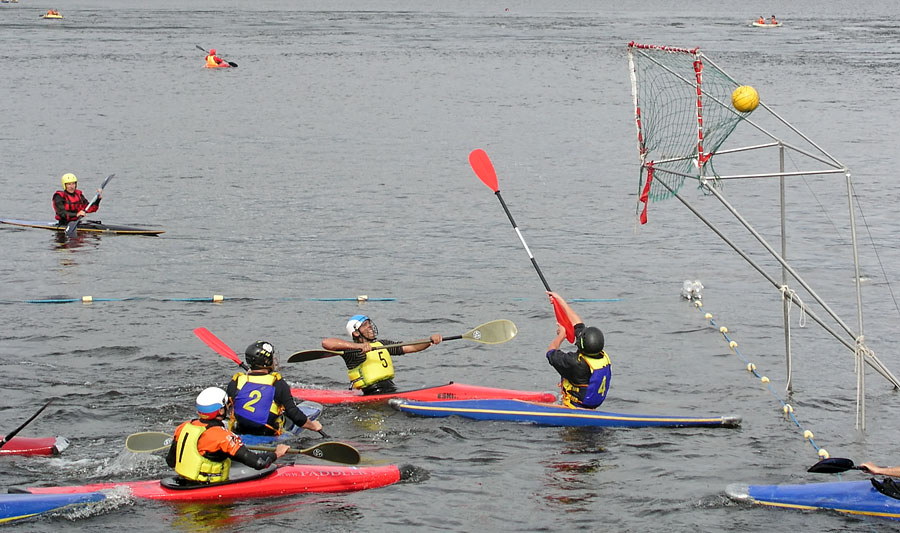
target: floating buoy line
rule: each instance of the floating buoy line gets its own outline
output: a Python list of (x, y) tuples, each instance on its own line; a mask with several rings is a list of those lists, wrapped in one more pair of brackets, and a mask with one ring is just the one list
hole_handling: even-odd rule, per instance
[(816, 451), (818, 457), (822, 459), (829, 458), (829, 453), (823, 448), (819, 447), (814, 438), (814, 434), (811, 430), (804, 428), (794, 414), (794, 408), (781, 397), (771, 384), (769, 378), (759, 373), (755, 364), (750, 361), (741, 352), (736, 341), (729, 336), (727, 327), (718, 325), (714, 319), (712, 314), (703, 310), (703, 305), (698, 297), (690, 295), (685, 296), (683, 291), (682, 295), (689, 299), (697, 310), (704, 313), (704, 318), (708, 320), (710, 325), (716, 328), (725, 340), (730, 348), (745, 364), (745, 369), (761, 382), (781, 404), (783, 413), (785, 417), (790, 419), (802, 432), (803, 437)]
[[(120, 298), (108, 297), (96, 297), (89, 295), (78, 297), (50, 298), (40, 299), (12, 300), (0, 300), (0, 303), (11, 304), (23, 303), (32, 304), (56, 304), (77, 303), (90, 304), (100, 302), (158, 301), (163, 302), (199, 302), (222, 303), (226, 301), (254, 301), (267, 300), (263, 298), (243, 297), (226, 297), (220, 294), (204, 297), (125, 297)], [(360, 303), (371, 302), (391, 302), (399, 300), (394, 297), (370, 297), (366, 295), (360, 295), (356, 297), (285, 297), (275, 298), (276, 301), (303, 301), (326, 302), (342, 302), (347, 301)], [(621, 301), (621, 298), (576, 298), (569, 301), (574, 302), (590, 303), (595, 302), (612, 302)], [(529, 298), (512, 298), (516, 301), (525, 301)]]

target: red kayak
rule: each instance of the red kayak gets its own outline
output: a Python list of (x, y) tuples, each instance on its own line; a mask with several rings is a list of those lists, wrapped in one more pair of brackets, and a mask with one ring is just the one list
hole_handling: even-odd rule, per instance
[(401, 470), (395, 465), (358, 467), (354, 466), (282, 465), (258, 472), (242, 465), (233, 465), (229, 482), (210, 485), (180, 486), (173, 477), (161, 480), (103, 483), (75, 486), (10, 488), (9, 493), (54, 494), (69, 494), (94, 492), (121, 487), (128, 487), (135, 498), (172, 501), (216, 501), (236, 499), (271, 497), (307, 493), (330, 493), (365, 490), (389, 485), (401, 480)]
[(546, 403), (553, 403), (558, 399), (555, 392), (541, 392), (516, 390), (485, 387), (450, 382), (449, 384), (407, 391), (401, 391), (389, 394), (373, 395), (363, 395), (360, 390), (346, 390), (312, 389), (292, 388), (291, 392), (295, 398), (325, 404), (358, 403), (386, 402), (393, 398), (401, 398), (410, 400), (423, 401), (490, 399), (514, 399)]
[(14, 437), (0, 448), (0, 455), (23, 455), (27, 456), (42, 455), (57, 455), (67, 448), (69, 444), (66, 438), (60, 437), (48, 437), (34, 438)]

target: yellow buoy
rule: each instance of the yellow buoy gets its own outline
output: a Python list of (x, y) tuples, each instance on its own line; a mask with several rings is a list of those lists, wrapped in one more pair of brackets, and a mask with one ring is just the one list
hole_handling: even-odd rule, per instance
[(749, 113), (756, 109), (759, 103), (759, 96), (756, 90), (750, 86), (740, 86), (732, 92), (732, 103), (735, 109), (743, 113)]

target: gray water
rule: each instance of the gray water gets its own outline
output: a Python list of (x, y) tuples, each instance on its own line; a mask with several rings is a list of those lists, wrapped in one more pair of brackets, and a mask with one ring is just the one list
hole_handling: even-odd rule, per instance
[[(892, 294), (899, 259), (895, 238), (896, 80), (899, 33), (894, 2), (764, 2), (749, 9), (728, 3), (466, 2), (161, 2), (138, 8), (112, 0), (76, 0), (53, 6), (24, 1), (0, 5), (0, 216), (36, 220), (53, 218), (49, 200), (63, 173), (74, 171), (87, 194), (114, 172), (96, 218), (108, 223), (155, 225), (167, 231), (161, 238), (84, 236), (62, 245), (48, 231), (2, 228), (0, 360), (7, 375), (0, 400), (0, 429), (13, 429), (51, 397), (59, 398), (22, 436), (64, 435), (72, 446), (57, 458), (4, 458), (0, 486), (159, 478), (168, 472), (162, 457), (128, 454), (123, 439), (138, 431), (168, 431), (190, 415), (197, 391), (227, 381), (236, 368), (191, 334), (203, 325), (238, 351), (260, 337), (273, 342), (281, 355), (318, 347), (321, 337), (342, 335), (347, 317), (361, 311), (373, 317), (383, 338), (409, 341), (435, 332), (453, 336), (490, 319), (509, 318), (520, 328), (514, 341), (496, 346), (454, 341), (396, 361), (398, 385), (411, 388), (453, 381), (531, 390), (554, 390), (557, 379), (542, 355), (556, 328), (540, 282), (498, 202), (467, 165), (470, 150), (484, 148), (497, 168), (502, 193), (551, 286), (568, 298), (619, 300), (573, 304), (585, 320), (604, 329), (615, 375), (604, 410), (648, 414), (741, 415), (741, 429), (566, 429), (407, 416), (384, 407), (329, 407), (321, 418), (331, 436), (359, 447), (367, 464), (413, 464), (426, 473), (420, 479), (372, 491), (204, 506), (125, 501), (87, 513), (43, 518), (17, 525), (21, 530), (255, 530), (283, 527), (306, 531), (540, 530), (681, 531), (889, 530), (888, 521), (734, 505), (723, 495), (727, 484), (832, 481), (805, 471), (818, 457), (799, 427), (782, 417), (778, 394), (794, 406), (797, 419), (831, 455), (896, 465), (897, 395), (880, 375), (868, 371), (867, 433), (856, 432), (853, 355), (811, 322), (802, 329), (793, 310), (794, 393), (786, 397), (780, 295), (675, 200), (651, 205), (651, 223), (634, 232), (638, 161), (626, 50), (628, 41), (700, 48), (733, 77), (757, 88), (765, 102), (851, 169), (858, 196), (866, 343), (898, 373), (897, 309)], [(855, 297), (843, 178), (820, 177), (789, 181), (791, 255), (810, 283), (855, 328)], [(727, 185), (728, 197), (777, 244), (777, 182)], [(293, 386), (343, 387), (347, 376), (340, 361), (328, 359), (281, 368)], [(754, 378), (716, 330), (679, 293), (684, 279), (703, 280), (704, 306), (772, 385), (771, 390)], [(689, 190), (685, 194), (748, 250), (752, 245), (709, 197)], [(197, 46), (213, 48), (240, 68), (207, 70)], [(773, 13), (786, 24), (777, 30), (751, 29), (750, 20)], [(116, 301), (36, 305), (25, 301), (87, 296)], [(362, 295), (394, 301), (317, 301)], [(172, 300), (225, 295), (221, 304)], [(50, 6), (61, 10), (64, 20), (39, 19)]]

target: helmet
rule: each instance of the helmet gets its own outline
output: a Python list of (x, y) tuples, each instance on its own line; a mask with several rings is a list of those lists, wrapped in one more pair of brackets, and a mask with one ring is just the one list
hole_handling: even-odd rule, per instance
[(248, 346), (245, 352), (247, 364), (253, 369), (270, 368), (274, 365), (275, 348), (269, 343), (264, 341), (258, 341)]
[(198, 396), (196, 400), (197, 411), (201, 414), (206, 415), (213, 415), (226, 406), (228, 400), (226, 392), (220, 388), (216, 387), (210, 387), (203, 390)]
[(67, 173), (62, 176), (61, 180), (63, 188), (69, 183), (77, 183), (77, 178), (74, 174), (70, 173)]
[(353, 315), (349, 320), (346, 325), (346, 329), (349, 335), (352, 337), (355, 331), (367, 320), (372, 321), (369, 317), (365, 315)]
[(581, 334), (576, 340), (576, 344), (579, 350), (583, 355), (592, 356), (599, 355), (602, 351), (604, 347), (604, 337), (602, 332), (599, 328), (593, 327), (586, 327)]
[(209, 53), (211, 54), (209, 55), (216, 55), (216, 50), (214, 49), (210, 49)]

